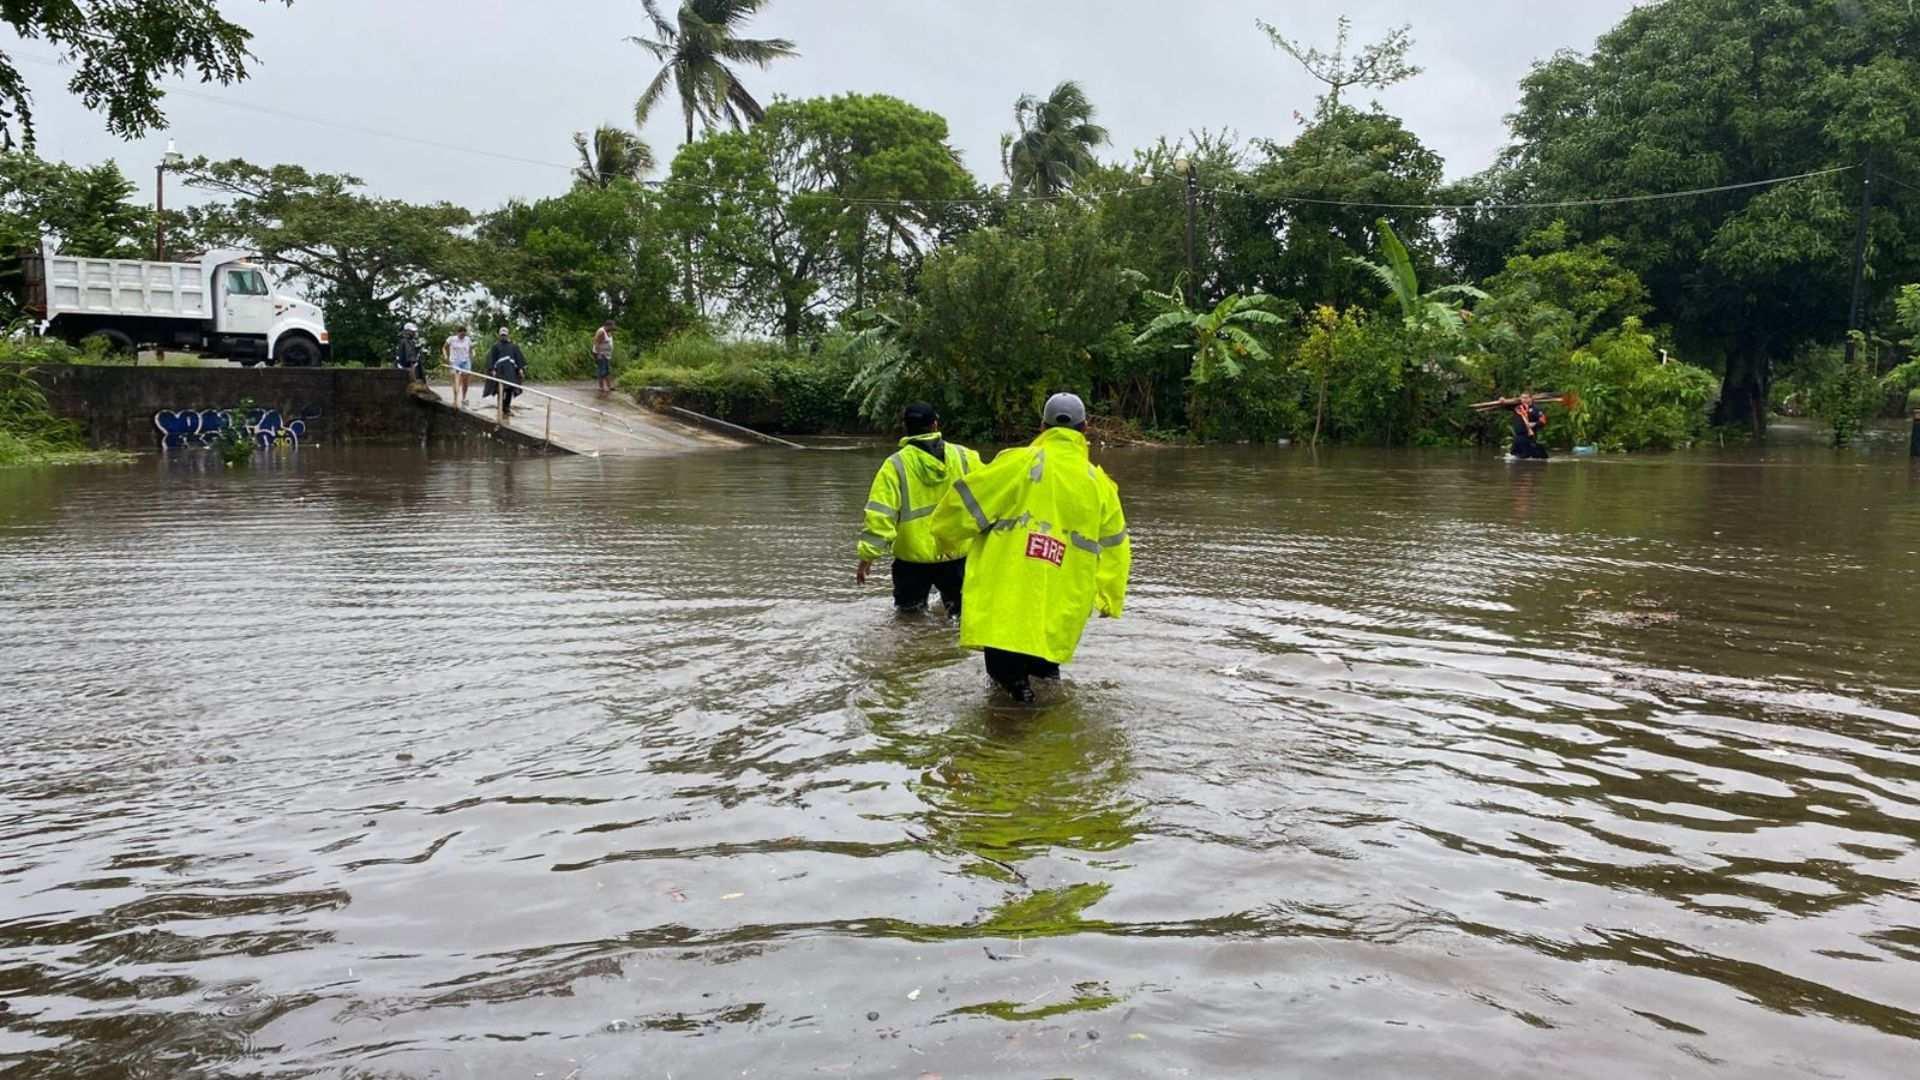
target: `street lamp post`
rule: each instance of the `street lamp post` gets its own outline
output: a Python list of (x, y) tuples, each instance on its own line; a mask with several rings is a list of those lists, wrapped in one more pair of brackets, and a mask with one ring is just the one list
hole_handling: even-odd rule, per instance
[(170, 139), (162, 159), (156, 167), (155, 223), (156, 233), (154, 252), (155, 261), (166, 261), (164, 202), (164, 174), (167, 169), (177, 167), (184, 161), (184, 157), (176, 151), (174, 142)]
[(1196, 223), (1197, 205), (1197, 171), (1194, 163), (1185, 156), (1174, 161), (1174, 168), (1185, 176), (1186, 220), (1185, 242), (1187, 269), (1187, 298), (1190, 305), (1195, 302), (1197, 291)]

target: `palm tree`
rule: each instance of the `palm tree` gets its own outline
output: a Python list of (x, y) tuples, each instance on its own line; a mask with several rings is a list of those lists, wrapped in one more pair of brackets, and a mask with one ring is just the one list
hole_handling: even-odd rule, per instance
[(785, 39), (746, 39), (736, 34), (769, 0), (685, 0), (679, 9), (676, 23), (665, 20), (656, 0), (642, 0), (656, 37), (652, 39), (637, 36), (627, 39), (650, 52), (663, 66), (635, 104), (636, 126), (643, 126), (671, 82), (678, 92), (685, 122), (686, 142), (694, 139), (696, 120), (709, 131), (725, 119), (735, 131), (764, 117), (764, 108), (738, 79), (734, 65), (749, 64), (764, 69), (774, 60), (799, 55), (792, 42)]
[(573, 171), (576, 185), (606, 188), (616, 180), (638, 180), (654, 169), (656, 164), (651, 147), (638, 135), (609, 125), (600, 125), (590, 137), (584, 132), (575, 132), (573, 140), (581, 162)]
[(1108, 143), (1108, 130), (1094, 122), (1095, 109), (1080, 85), (1071, 79), (1060, 83), (1045, 100), (1025, 94), (1014, 105), (1018, 132), (1002, 136), (1003, 166), (1014, 194), (1056, 195), (1070, 188), (1078, 176), (1096, 165), (1092, 148)]

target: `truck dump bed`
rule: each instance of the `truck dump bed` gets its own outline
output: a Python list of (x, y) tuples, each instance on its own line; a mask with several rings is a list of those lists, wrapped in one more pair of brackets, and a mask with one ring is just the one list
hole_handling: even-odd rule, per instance
[(213, 316), (205, 272), (200, 264), (73, 257), (44, 251), (38, 256), (28, 256), (26, 271), (26, 298), (29, 309), (46, 320), (64, 314), (157, 317), (202, 320)]

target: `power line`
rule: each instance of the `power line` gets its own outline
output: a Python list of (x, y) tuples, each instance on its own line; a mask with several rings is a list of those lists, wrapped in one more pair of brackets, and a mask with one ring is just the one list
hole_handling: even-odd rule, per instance
[[(482, 157), (530, 165), (571, 170), (573, 166), (527, 158), (360, 125), (342, 122), (248, 102), (238, 101), (186, 88), (168, 88), (165, 93), (203, 101), (216, 105), (324, 127)], [(45, 66), (65, 69), (67, 65), (56, 59), (22, 53), (18, 58)]]
[(1201, 189), (1214, 194), (1264, 197), (1275, 201), (1357, 208), (1445, 211), (1472, 211), (1565, 208), (1614, 205), (1689, 197), (1788, 183), (1852, 170), (1858, 167), (1850, 164), (1785, 176), (1717, 186), (1638, 195), (1530, 202), (1451, 204), (1419, 203), (1393, 203), (1327, 199), (1302, 196), (1274, 195), (1235, 189)]
[[(1265, 198), (1278, 202), (1378, 210), (1475, 211), (1553, 209), (1617, 205), (1691, 197), (1788, 183), (1850, 171), (1858, 166), (1849, 164), (1787, 176), (1715, 186), (1649, 194), (1549, 201), (1457, 204), (1376, 202), (1271, 194), (1231, 188), (1203, 188), (1207, 194)], [(222, 106), (370, 136), (513, 163), (574, 171), (576, 166), (501, 153), (229, 99), (185, 88), (170, 88), (167, 92)], [(806, 198), (836, 201), (844, 205), (867, 207), (987, 206), (1013, 203), (1032, 204), (1070, 200), (1089, 200), (1151, 191), (1168, 178), (1156, 177), (1139, 185), (1093, 192), (1068, 192), (1044, 195), (1005, 195), (966, 199), (924, 200), (871, 199), (826, 192), (775, 192), (788, 200)], [(730, 189), (671, 178), (639, 182), (659, 190), (672, 185), (723, 194)], [(50, 67), (66, 67), (60, 60), (17, 53), (20, 59)], [(1920, 191), (1913, 186), (1888, 176), (1901, 186)]]

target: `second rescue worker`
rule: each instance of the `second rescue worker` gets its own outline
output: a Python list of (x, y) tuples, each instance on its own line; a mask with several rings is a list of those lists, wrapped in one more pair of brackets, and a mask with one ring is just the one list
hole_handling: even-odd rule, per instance
[(1034, 701), (1031, 678), (1058, 678), (1060, 664), (1071, 661), (1092, 611), (1114, 618), (1122, 613), (1130, 570), (1130, 543), (1117, 485), (1088, 458), (1085, 405), (1076, 395), (1063, 393), (1050, 397), (1043, 410), (1043, 431), (1029, 446), (1005, 449), (990, 464), (958, 479), (933, 515), (931, 532), (936, 542), (963, 550), (967, 556), (965, 579), (967, 603), (961, 617), (960, 642), (964, 647), (984, 649), (987, 674), (1022, 704)]
[(897, 451), (881, 465), (872, 484), (864, 517), (865, 528), (858, 545), (857, 582), (864, 583), (873, 562), (891, 553), (894, 602), (900, 611), (924, 609), (934, 588), (938, 589), (949, 617), (961, 614), (964, 545), (943, 546), (935, 542), (928, 523), (935, 507), (948, 492), (957, 478), (981, 467), (979, 455), (969, 448), (943, 440), (936, 411), (930, 404), (918, 403), (907, 406), (902, 416), (906, 433)]

